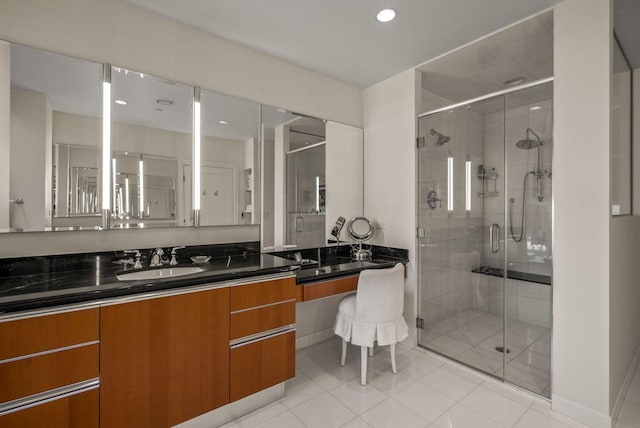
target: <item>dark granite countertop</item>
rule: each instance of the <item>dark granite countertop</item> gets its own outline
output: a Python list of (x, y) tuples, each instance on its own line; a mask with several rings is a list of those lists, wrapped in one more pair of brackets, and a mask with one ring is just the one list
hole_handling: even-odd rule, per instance
[[(116, 276), (127, 272), (140, 272), (128, 266), (125, 270), (119, 261), (131, 257), (120, 251), (84, 254), (75, 254), (7, 259), (0, 260), (0, 314), (94, 301), (130, 295), (246, 278), (283, 272), (296, 271), (297, 283), (302, 284), (342, 276), (355, 274), (364, 269), (391, 267), (397, 260), (407, 264), (407, 251), (384, 247), (371, 247), (375, 258), (369, 262), (351, 262), (349, 245), (297, 250), (303, 253), (303, 257), (310, 259), (320, 251), (320, 263), (315, 260), (302, 266), (295, 263), (294, 251), (266, 254), (259, 253), (259, 242), (228, 244), (189, 247), (178, 252), (178, 266), (197, 266), (203, 268), (203, 272), (183, 276), (160, 279), (129, 281), (119, 281)], [(189, 258), (194, 255), (211, 255), (209, 263), (194, 265)], [(150, 250), (143, 250), (143, 263), (145, 270), (157, 268), (147, 268)]]

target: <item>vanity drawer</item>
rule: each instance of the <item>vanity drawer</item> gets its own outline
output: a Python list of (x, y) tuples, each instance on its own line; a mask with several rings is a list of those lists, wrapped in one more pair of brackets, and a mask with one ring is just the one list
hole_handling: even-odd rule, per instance
[(99, 389), (95, 389), (87, 391), (60, 397), (44, 403), (26, 407), (0, 416), (0, 426), (8, 428), (91, 428), (99, 426)]
[(295, 377), (295, 330), (288, 331), (232, 346), (230, 352), (230, 401), (232, 402)]
[(248, 310), (242, 310), (238, 312), (231, 312), (230, 327), (230, 340), (236, 339), (284, 326), (290, 325), (295, 323), (295, 294), (293, 300), (287, 302), (275, 304)]
[(94, 344), (56, 352), (0, 363), (0, 404), (9, 401), (95, 378), (99, 377), (99, 344)]
[(305, 284), (303, 288), (303, 300), (308, 301), (322, 298), (347, 292), (356, 291), (359, 277), (360, 276), (357, 275), (325, 281), (309, 284)]
[(99, 310), (95, 308), (33, 317), (12, 321), (0, 322), (0, 361), (22, 356), (66, 347), (78, 344), (99, 340)]
[(296, 292), (295, 288), (296, 282), (295, 277), (284, 278), (254, 283), (231, 288), (230, 307), (232, 312), (264, 305), (291, 300), (296, 298)]

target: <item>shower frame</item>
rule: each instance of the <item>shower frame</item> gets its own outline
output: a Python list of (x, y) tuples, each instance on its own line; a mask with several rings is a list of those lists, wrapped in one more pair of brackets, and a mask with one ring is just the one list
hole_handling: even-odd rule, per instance
[[(515, 93), (554, 82), (555, 77), (551, 76), (515, 86), (444, 106), (418, 114), (416, 120), (440, 113), (447, 112), (476, 103), (501, 97), (505, 97), (505, 114), (506, 112), (506, 96)], [(549, 387), (549, 397), (540, 394), (510, 381), (506, 377), (507, 361), (507, 352), (502, 352), (502, 377), (488, 372), (452, 357), (436, 351), (430, 350), (444, 357), (494, 378), (548, 401), (553, 394), (552, 383)], [(503, 346), (506, 346), (507, 324), (507, 301), (506, 282), (503, 282), (503, 293), (502, 304), (503, 311), (502, 320)], [(418, 267), (418, 276), (416, 312), (417, 320), (416, 325), (420, 328), (425, 328), (424, 321), (420, 316), (419, 308), (421, 299), (420, 295), (423, 291), (421, 285), (421, 269)], [(504, 250), (503, 261), (504, 266), (502, 280), (506, 281), (508, 277), (508, 252)], [(506, 227), (509, 201), (506, 195), (506, 176), (505, 179), (504, 216), (503, 220)], [(420, 232), (419, 226), (416, 241), (416, 251), (419, 255), (419, 239), (424, 238), (424, 232)], [(551, 342), (553, 344), (553, 316), (551, 316), (550, 328)], [(416, 197), (416, 213), (420, 213), (420, 200)], [(554, 197), (552, 192), (551, 203), (551, 212), (553, 212)], [(417, 166), (419, 161), (416, 153), (416, 174), (420, 171)], [(553, 380), (553, 367), (551, 364), (550, 373), (550, 379)], [(505, 226), (504, 240), (506, 245), (507, 237), (507, 231)], [(551, 222), (551, 231), (555, 227), (552, 215)], [(505, 146), (504, 163), (506, 169), (506, 148)], [(551, 346), (550, 357), (552, 361), (553, 350)], [(427, 349), (424, 345), (417, 343), (418, 346)], [(552, 232), (552, 247), (555, 238)], [(506, 119), (503, 125), (506, 132)], [(553, 298), (550, 305), (553, 307)], [(418, 175), (415, 182), (418, 183)]]

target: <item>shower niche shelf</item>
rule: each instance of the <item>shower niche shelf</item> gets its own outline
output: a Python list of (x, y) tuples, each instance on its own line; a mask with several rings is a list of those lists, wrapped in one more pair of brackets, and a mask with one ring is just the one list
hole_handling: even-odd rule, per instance
[(497, 189), (497, 181), (500, 175), (495, 168), (488, 169), (482, 164), (478, 166), (478, 170), (477, 174), (478, 178), (482, 180), (482, 187), (483, 191), (477, 192), (477, 196), (481, 198), (491, 198), (498, 197), (499, 193)]

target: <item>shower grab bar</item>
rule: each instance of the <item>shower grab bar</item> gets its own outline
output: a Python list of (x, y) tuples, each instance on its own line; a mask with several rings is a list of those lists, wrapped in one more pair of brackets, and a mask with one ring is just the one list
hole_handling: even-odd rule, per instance
[(498, 253), (500, 250), (500, 228), (499, 224), (495, 223), (490, 226), (490, 237), (489, 235), (490, 243), (490, 248), (492, 253)]

